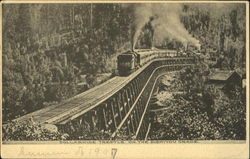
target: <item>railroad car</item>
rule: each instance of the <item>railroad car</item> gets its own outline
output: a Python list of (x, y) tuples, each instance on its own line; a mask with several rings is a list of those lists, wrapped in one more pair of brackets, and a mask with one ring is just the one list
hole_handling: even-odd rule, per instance
[(139, 49), (141, 50), (129, 51), (124, 53), (118, 56), (117, 61), (118, 59), (118, 71), (120, 76), (126, 76), (130, 74), (137, 68), (143, 66), (149, 62), (155, 59), (159, 58), (163, 58), (174, 57), (178, 56), (178, 54), (176, 50), (168, 50), (150, 49)]
[(137, 54), (137, 61), (139, 66), (143, 66), (144, 65), (150, 61), (154, 58), (154, 54), (155, 52), (151, 50), (147, 51), (143, 50), (143, 51), (141, 50), (139, 51), (134, 52)]

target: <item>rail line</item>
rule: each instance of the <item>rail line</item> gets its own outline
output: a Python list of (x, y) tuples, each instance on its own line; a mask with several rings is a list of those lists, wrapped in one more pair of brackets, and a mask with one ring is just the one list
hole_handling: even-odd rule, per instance
[(155, 82), (162, 71), (166, 73), (168, 71), (180, 69), (187, 66), (193, 65), (195, 62), (193, 57), (177, 57), (173, 58), (167, 58), (155, 59), (149, 62), (128, 76), (124, 77), (116, 76), (98, 86), (62, 102), (56, 105), (50, 106), (23, 116), (15, 120), (22, 122), (23, 121), (31, 118), (36, 122), (43, 124), (52, 124), (58, 126), (59, 129), (65, 132), (69, 131), (73, 131), (82, 124), (82, 121), (89, 122), (91, 127), (97, 127), (101, 130), (106, 130), (112, 132), (112, 138), (115, 138), (118, 132), (123, 128), (125, 128), (127, 134), (132, 134), (139, 139), (144, 139), (148, 128), (145, 119), (148, 104), (156, 83)]

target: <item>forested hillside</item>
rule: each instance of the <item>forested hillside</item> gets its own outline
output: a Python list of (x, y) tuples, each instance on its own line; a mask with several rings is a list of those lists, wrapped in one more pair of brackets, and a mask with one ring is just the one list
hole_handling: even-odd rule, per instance
[(245, 22), (246, 9), (244, 5), (238, 4), (227, 4), (223, 5), (219, 4), (200, 4), (198, 5), (183, 5), (183, 12), (182, 21), (186, 29), (197, 38), (200, 42), (203, 49), (204, 53), (212, 57), (216, 57), (218, 59), (215, 67), (223, 69), (237, 69), (242, 72), (242, 68), (245, 68), (246, 52), (246, 20)]
[(76, 4), (12, 4), (3, 6), (3, 40), (4, 38), (3, 55), (3, 102), (4, 120), (11, 119), (26, 113), (43, 107), (43, 102), (48, 102), (57, 101), (72, 96), (76, 93), (76, 85), (79, 75), (86, 74), (90, 81), (94, 78), (93, 74), (111, 72), (116, 66), (115, 60), (116, 58), (115, 54), (127, 49), (130, 45), (129, 24), (131, 20), (130, 14), (128, 14), (127, 9), (118, 4)]
[[(144, 46), (143, 41), (147, 35), (149, 29), (155, 31), (154, 43), (159, 45), (159, 41), (168, 48), (177, 48), (172, 45), (177, 42), (182, 42), (178, 36), (184, 36), (180, 34), (177, 36), (178, 31), (167, 34), (160, 29), (157, 31), (160, 22), (171, 23), (171, 15), (174, 15), (181, 20), (179, 26), (183, 26), (188, 30), (182, 33), (189, 34), (199, 40), (205, 55), (214, 56), (218, 59), (214, 67), (226, 69), (237, 69), (241, 70), (245, 64), (245, 9), (243, 4), (231, 5), (221, 8), (220, 12), (215, 12), (216, 7), (206, 7), (206, 5), (177, 5), (181, 10), (181, 14), (175, 15), (179, 10), (173, 11), (171, 4), (161, 4), (149, 5), (139, 4), (129, 5), (119, 4), (4, 4), (3, 9), (3, 120), (7, 121), (32, 111), (42, 108), (48, 103), (59, 101), (70, 97), (78, 93), (76, 86), (79, 81), (81, 75), (86, 75), (87, 84), (91, 84), (95, 78), (97, 74), (114, 72), (116, 68), (116, 55), (131, 48), (131, 40), (135, 31), (137, 21), (140, 27), (137, 27), (138, 38), (137, 47)], [(170, 19), (160, 18), (170, 14)], [(138, 20), (145, 16), (144, 20), (143, 24)], [(162, 25), (166, 32), (168, 26)], [(140, 12), (144, 9), (151, 12)]]

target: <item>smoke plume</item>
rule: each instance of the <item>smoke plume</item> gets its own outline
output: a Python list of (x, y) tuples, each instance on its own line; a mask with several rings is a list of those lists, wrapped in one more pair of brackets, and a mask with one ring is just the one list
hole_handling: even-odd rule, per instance
[(141, 31), (145, 24), (149, 21), (150, 17), (154, 17), (154, 20), (152, 22), (155, 32), (155, 39), (157, 39), (157, 41), (162, 41), (166, 38), (169, 38), (177, 40), (183, 43), (185, 47), (186, 46), (188, 42), (198, 47), (200, 47), (199, 41), (191, 36), (188, 32), (184, 27), (180, 20), (180, 16), (182, 11), (182, 5), (180, 4), (133, 4), (134, 18), (135, 19), (134, 23), (132, 27), (132, 41), (133, 49), (135, 46)]
[[(174, 39), (181, 42), (185, 47), (189, 43), (199, 48), (200, 44), (198, 40), (191, 35), (189, 33), (185, 28), (181, 22), (180, 18), (183, 13), (182, 9), (184, 4), (167, 4), (161, 3), (157, 4), (149, 3), (144, 4), (124, 4), (123, 7), (127, 7), (131, 8), (134, 16), (134, 20), (132, 26), (132, 47), (134, 48), (138, 40), (141, 31), (147, 22), (148, 23), (151, 17), (154, 17), (154, 19), (151, 23), (154, 29), (154, 40), (160, 43), (166, 38), (170, 39)], [(217, 19), (223, 15), (227, 14), (234, 9), (241, 10), (245, 10), (244, 5), (236, 4), (215, 4), (198, 3), (194, 4), (186, 4), (190, 10), (198, 9), (202, 12), (209, 12), (211, 17)]]
[(132, 26), (132, 48), (133, 50), (135, 46), (137, 41), (138, 41), (138, 37), (140, 36), (140, 33), (145, 24), (149, 21), (150, 17), (153, 16), (153, 11), (151, 10), (152, 8), (151, 4), (135, 4), (137, 5), (133, 5), (134, 15), (134, 22)]

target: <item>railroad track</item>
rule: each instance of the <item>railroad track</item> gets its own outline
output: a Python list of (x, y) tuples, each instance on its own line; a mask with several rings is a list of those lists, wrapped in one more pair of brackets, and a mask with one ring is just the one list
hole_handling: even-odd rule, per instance
[[(115, 94), (121, 90), (141, 73), (151, 64), (156, 61), (162, 61), (165, 59), (155, 59), (140, 68), (130, 75), (126, 77), (122, 77), (118, 76), (114, 77), (98, 86), (95, 87), (87, 91), (73, 97), (58, 104), (44, 108), (34, 112), (28, 114), (14, 120), (21, 122), (32, 118), (34, 122), (43, 124), (45, 123), (59, 125), (63, 125), (70, 121), (75, 119), (80, 116), (84, 114), (101, 104)], [(175, 58), (171, 58), (172, 60)], [(175, 64), (170, 64), (173, 65)]]
[(25, 115), (14, 120), (21, 122), (29, 119), (32, 118), (34, 122), (42, 123), (57, 124), (62, 124), (66, 122), (64, 120), (68, 119), (69, 120), (73, 118), (76, 114), (80, 113), (84, 113), (91, 109), (93, 107), (97, 105), (104, 100), (111, 96), (118, 91), (128, 83), (150, 64), (147, 64), (129, 76), (127, 77), (123, 77), (117, 76), (112, 78), (98, 86), (95, 87), (82, 93), (75, 96), (67, 100), (63, 101), (58, 104), (46, 107), (31, 113)]

